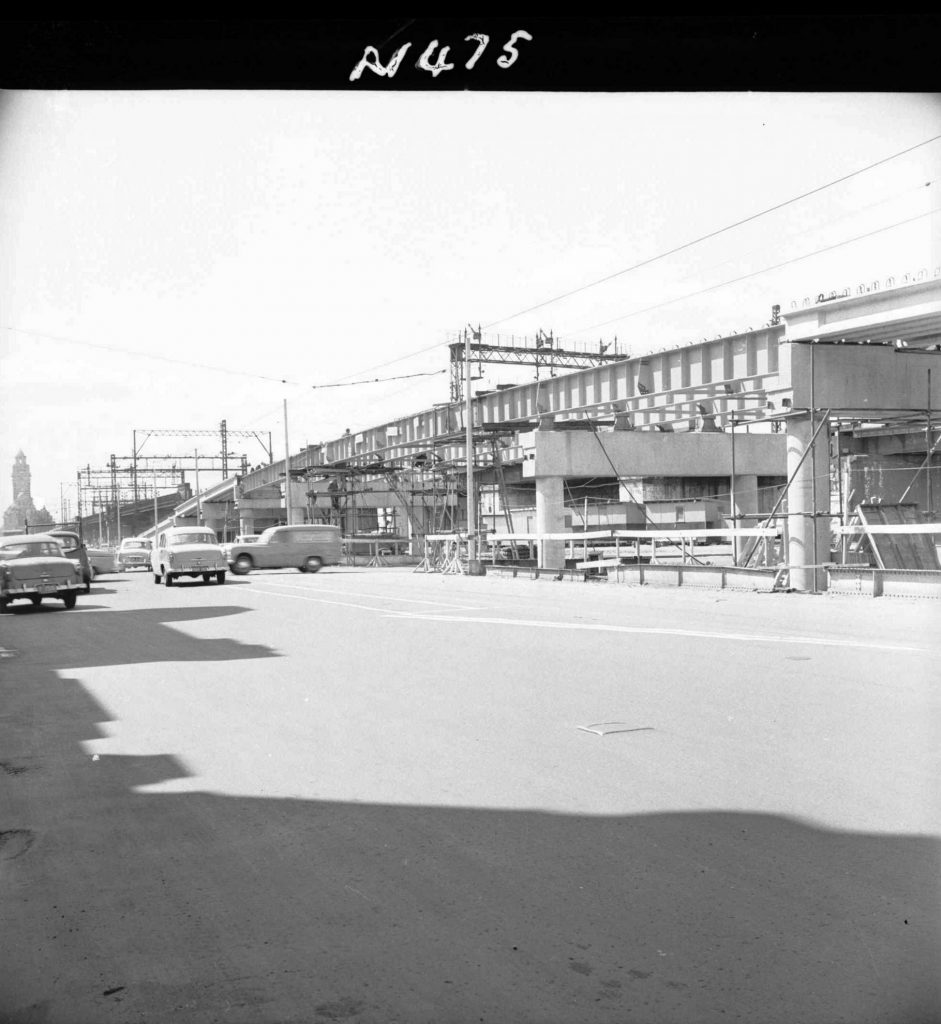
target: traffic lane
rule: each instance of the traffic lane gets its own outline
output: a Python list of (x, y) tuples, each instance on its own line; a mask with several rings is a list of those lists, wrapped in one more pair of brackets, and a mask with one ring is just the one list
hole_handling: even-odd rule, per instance
[[(673, 635), (637, 633), (615, 621), (610, 629), (583, 629), (591, 611), (580, 604), (567, 621), (558, 611), (515, 604), (516, 620), (473, 611), (430, 619), (396, 588), (395, 603), (383, 603), (378, 586), (321, 589), (319, 580), (302, 580), (283, 590), (266, 586), (253, 594), (264, 636), (284, 629), (310, 648), (324, 698), (315, 710), (357, 757), (371, 763), (371, 750), (397, 760), (438, 741), (443, 748), (455, 742), (456, 721), (500, 747), (488, 764), (512, 763), (516, 743), (532, 749), (578, 741), (570, 734), (580, 726), (615, 721), (634, 729), (656, 729), (673, 737), (667, 748), (700, 765), (701, 781), (696, 794), (677, 793), (668, 806), (720, 806), (811, 814), (845, 827), (937, 829), (937, 802), (931, 753), (939, 744), (936, 688), (931, 686), (932, 655), (872, 636), (840, 636), (818, 623), (813, 637), (789, 631), (779, 643), (776, 623), (750, 623), (746, 633), (682, 630)], [(468, 799), (493, 804), (518, 799), (501, 768)], [(478, 777), (459, 763), (438, 779), (443, 799), (454, 799), (462, 781)], [(336, 796), (356, 797), (343, 757), (337, 754)], [(561, 809), (584, 806), (577, 792), (565, 806), (553, 783), (544, 799)], [(414, 800), (435, 791), (436, 780), (418, 779)], [(655, 810), (671, 798), (654, 780)], [(384, 777), (382, 799), (394, 799), (396, 787)], [(656, 741), (639, 733), (631, 738), (632, 746)], [(603, 789), (596, 797), (603, 812), (610, 804)], [(414, 733), (403, 754), (397, 739)], [(439, 602), (461, 591), (439, 590)], [(708, 623), (709, 607), (701, 600), (703, 625)], [(556, 620), (535, 620), (529, 616), (552, 613)], [(419, 587), (422, 602), (434, 591)], [(400, 620), (385, 626), (384, 614)]]
[(32, 1007), (48, 1022), (91, 1020), (271, 1021), (354, 1018), (361, 1021), (717, 1021), (932, 1020), (937, 946), (932, 889), (915, 898), (912, 882), (924, 882), (925, 839), (829, 832), (771, 815), (723, 813), (599, 816), (223, 797), (204, 793), (141, 797), (132, 786), (153, 776), (146, 763), (106, 759), (94, 772), (72, 765), (85, 814), (37, 822), (35, 846), (0, 871), (9, 907), (7, 1006), (23, 1021)]
[[(924, 869), (935, 849), (926, 840), (825, 830), (774, 815), (723, 813), (546, 814), (525, 809), (539, 803), (536, 791), (515, 810), (314, 799), (295, 800), (147, 791), (157, 779), (194, 770), (187, 759), (132, 752), (124, 719), (106, 707), (56, 709), (40, 704), (62, 727), (80, 722), (84, 740), (109, 716), (126, 751), (20, 772), (19, 781), (57, 778), (70, 799), (49, 798), (48, 830), (15, 865), (23, 870), (54, 834), (70, 859), (40, 891), (58, 911), (42, 919), (54, 933), (48, 955), (70, 998), (122, 1012), (175, 1008), (187, 1019), (204, 1019), (232, 1004), (244, 1020), (288, 1019), (313, 1005), (325, 1016), (358, 1011), (361, 1019), (452, 1019), (589, 1020), (716, 1019), (731, 1011), (756, 1019), (872, 1019), (902, 1005), (913, 1021), (932, 996), (922, 954), (938, 951)], [(609, 741), (659, 739), (651, 732), (602, 737), (581, 733), (577, 759), (554, 750), (555, 766), (540, 758), (525, 716), (508, 710), (518, 728), (515, 747), (472, 749), (481, 736), (460, 715), (465, 687), (422, 674), (408, 716), (433, 733), (448, 728), (440, 759), (422, 767), (427, 756), (360, 767), (361, 782), (373, 786), (380, 771), (403, 778), (419, 770), (425, 786), (456, 751), (465, 768), (502, 754), (506, 776), (518, 779), (548, 773), (545, 793), (571, 775), (588, 750), (598, 755), (581, 791), (586, 799), (613, 776), (624, 794), (642, 786), (636, 775), (652, 753)], [(329, 752), (355, 734), (363, 716), (350, 714), (336, 734), (317, 730), (317, 715), (293, 738), (275, 725), (296, 715), (300, 693), (311, 694), (309, 675), (297, 689), (288, 671), (197, 704), (213, 661), (197, 660), (177, 701), (165, 689), (180, 673), (146, 683), (147, 664), (138, 664), (119, 692), (132, 693), (145, 720), (156, 707), (178, 706), (180, 723), (202, 717), (206, 734), (223, 735), (247, 716), (268, 745), (229, 748), (227, 757), (258, 769), (297, 743)], [(337, 659), (370, 643), (373, 656), (390, 648), (379, 616), (344, 606), (311, 632), (308, 615), (292, 617), (285, 602), (266, 602), (266, 631), (278, 623), (297, 662), (315, 640)], [(189, 638), (191, 654), (237, 621), (249, 639), (259, 616), (205, 617), (177, 612), (167, 629)], [(103, 897), (92, 907), (73, 901), (75, 873), (97, 882)], [(352, 711), (369, 711), (355, 692), (362, 662), (354, 656), (337, 675), (354, 694)], [(413, 663), (414, 639), (406, 636), (400, 660), (386, 667), (386, 682)], [(43, 696), (81, 698), (89, 686), (43, 687)], [(135, 631), (106, 631), (103, 643), (112, 649)], [(259, 661), (233, 658), (225, 666), (238, 675)], [(671, 785), (695, 789), (680, 764)], [(421, 711), (444, 681), (443, 704)], [(448, 631), (448, 653), (456, 656), (452, 624), (432, 624)], [(344, 699), (327, 689), (320, 711)], [(118, 670), (122, 653), (113, 649), (107, 669)], [(312, 684), (323, 689), (333, 676), (321, 671)], [(93, 954), (82, 944), (93, 920)], [(316, 763), (322, 779), (328, 777), (328, 758)], [(274, 698), (270, 720), (256, 716)], [(782, 1007), (779, 1017), (765, 1015), (767, 1004)], [(342, 642), (356, 629), (359, 646)], [(44, 903), (34, 890), (32, 912)], [(104, 986), (88, 996), (94, 977)]]
[[(674, 635), (582, 627), (586, 616), (536, 620), (545, 611), (517, 602), (514, 611), (523, 618), (478, 619), (471, 593), (462, 603), (451, 589), (384, 592), (376, 582), (321, 588), (321, 579), (291, 575), (278, 587), (253, 583), (239, 588), (238, 615), (184, 609), (172, 590), (152, 588), (167, 611), (145, 615), (162, 628), (139, 635), (138, 660), (159, 659), (153, 680), (143, 664), (130, 686), (118, 664), (84, 672), (83, 680), (115, 708), (123, 732), (143, 749), (180, 751), (196, 771), (184, 784), (270, 795), (515, 807), (527, 806), (601, 813), (719, 807), (805, 815), (832, 827), (937, 832), (939, 804), (934, 753), (940, 746), (937, 687), (930, 685), (932, 655), (895, 647), (879, 638), (828, 635), (805, 645), (795, 633), (778, 643), (775, 632), (685, 630)], [(231, 640), (268, 653), (263, 661), (205, 658), (197, 688), (184, 666), (163, 679), (177, 643), (208, 653)], [(599, 741), (605, 756), (637, 755), (630, 772), (643, 783), (632, 788), (589, 779)], [(252, 713), (235, 715), (224, 732), (205, 730), (203, 721), (237, 696)], [(230, 599), (233, 589), (192, 587), (186, 602)], [(157, 688), (168, 700), (142, 719), (134, 707)], [(540, 762), (532, 777), (515, 773), (520, 748)], [(599, 738), (580, 729), (606, 723), (630, 731)], [(228, 752), (233, 742), (258, 754), (233, 765)], [(195, 713), (181, 724), (172, 709), (184, 700)], [(695, 787), (678, 783), (695, 767)], [(96, 627), (121, 634), (124, 624)], [(272, 744), (274, 732), (289, 740)]]
[(259, 585), (310, 589), (324, 594), (353, 592), (379, 598), (390, 595), (475, 604), (484, 611), (530, 609), (534, 617), (550, 619), (560, 609), (574, 621), (635, 623), (640, 625), (700, 628), (733, 632), (742, 627), (778, 635), (864, 639), (941, 651), (935, 601), (912, 599), (874, 599), (841, 595), (813, 595), (742, 592), (691, 587), (630, 586), (600, 581), (582, 582), (516, 579), (494, 575), (485, 577), (420, 573), (399, 566), (380, 569), (333, 567), (308, 578), (289, 570), (252, 574), (251, 580)]

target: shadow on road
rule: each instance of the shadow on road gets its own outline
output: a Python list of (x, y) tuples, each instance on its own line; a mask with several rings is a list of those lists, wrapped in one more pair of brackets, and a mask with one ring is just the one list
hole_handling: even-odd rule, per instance
[[(169, 625), (250, 613), (253, 609), (237, 605), (158, 608), (129, 611), (114, 610), (107, 606), (84, 603), (80, 600), (75, 610), (64, 612), (61, 603), (34, 607), (28, 604), (10, 606), (7, 613), (17, 615), (17, 634), (8, 636), (9, 642), (33, 653), (29, 662), (49, 668), (57, 667), (44, 660), (42, 649), (45, 630), (51, 627), (46, 615), (55, 615), (56, 641), (68, 645), (68, 664), (73, 668), (153, 662), (207, 661), (277, 657), (267, 645), (249, 644), (230, 638), (211, 639), (192, 637), (182, 632), (164, 628)], [(31, 670), (25, 663), (17, 662), (7, 670), (27, 673)], [(107, 611), (106, 615), (92, 615), (98, 611)], [(92, 616), (94, 620), (93, 630), (88, 627)], [(0, 635), (0, 647), (5, 645)]]
[[(61, 678), (37, 657), (0, 661), (0, 889), (5, 915), (0, 947), (0, 1022), (11, 1024), (147, 1021), (316, 1022), (339, 1021), (415, 1024), (474, 1022), (713, 1022), (937, 1022), (941, 936), (938, 842), (928, 837), (828, 831), (775, 815), (717, 811), (613, 816), (241, 797), (211, 793), (141, 794), (135, 788), (187, 775), (174, 756), (89, 758), (79, 742), (97, 736), (107, 714), (75, 679)], [(199, 640), (176, 634), (168, 649), (166, 624), (240, 612), (234, 607), (110, 613), (95, 620), (102, 632), (132, 628), (141, 639), (140, 660), (152, 660), (158, 646), (171, 660), (269, 657), (271, 652), (227, 640)], [(99, 664), (90, 648), (73, 664)]]

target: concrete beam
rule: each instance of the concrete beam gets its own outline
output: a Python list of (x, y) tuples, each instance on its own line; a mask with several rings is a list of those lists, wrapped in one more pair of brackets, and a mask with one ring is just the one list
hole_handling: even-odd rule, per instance
[[(780, 362), (781, 370), (779, 389), (768, 389), (769, 396), (777, 403), (787, 395), (795, 408), (809, 408), (812, 404), (818, 409), (873, 410), (874, 415), (885, 409), (924, 409), (941, 407), (941, 352), (911, 354), (909, 350), (900, 350), (884, 345), (841, 345), (798, 343), (782, 345)], [(927, 371), (932, 369), (929, 394)]]
[[(729, 477), (732, 465), (732, 437), (725, 433), (665, 433), (649, 431), (605, 431), (596, 435), (591, 431), (533, 431), (520, 437), (524, 453), (523, 478), (558, 477), (619, 476), (626, 477), (658, 476)], [(737, 432), (735, 436), (735, 471), (743, 476), (784, 476), (786, 472), (786, 442), (783, 434)]]

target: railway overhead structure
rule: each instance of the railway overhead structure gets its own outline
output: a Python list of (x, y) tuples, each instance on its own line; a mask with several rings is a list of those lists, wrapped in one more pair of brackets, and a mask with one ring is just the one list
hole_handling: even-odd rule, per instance
[[(890, 279), (805, 299), (785, 311), (775, 306), (769, 324), (635, 357), (620, 356), (562, 374), (445, 403), (396, 420), (350, 432), (243, 475), (235, 487), (241, 531), (248, 532), (281, 510), (277, 495), (291, 485), (294, 515), (312, 521), (341, 521), (350, 532), (392, 532), (416, 543), (445, 524), (455, 529), (480, 529), (482, 498), (490, 502), (490, 530), (506, 533), (513, 517), (538, 533), (555, 534), (571, 529), (576, 504), (594, 487), (625, 513), (649, 522), (648, 501), (719, 500), (729, 521), (751, 525), (772, 513), (787, 518), (787, 560), (795, 590), (819, 590), (831, 551), (832, 491), (844, 503), (872, 500), (873, 494), (851, 493), (831, 473), (835, 465), (878, 457), (897, 472), (898, 488), (930, 512), (939, 502), (937, 445), (941, 403), (941, 273), (936, 269), (897, 284)], [(545, 568), (557, 567), (565, 545), (548, 543), (539, 552)], [(477, 484), (470, 500), (460, 482), (470, 456)], [(468, 452), (466, 410), (471, 409), (472, 450)]]

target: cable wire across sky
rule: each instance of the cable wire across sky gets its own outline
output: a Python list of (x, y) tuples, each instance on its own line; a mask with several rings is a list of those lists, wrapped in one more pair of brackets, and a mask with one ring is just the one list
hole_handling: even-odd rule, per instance
[[(760, 211), (628, 267), (500, 319), (489, 322), (482, 329), (487, 329), (560, 301), (654, 263), (840, 184), (941, 139), (941, 135), (936, 135), (792, 198)], [(296, 387), (315, 390), (371, 384), (445, 374), (447, 369), (353, 381), (343, 380), (322, 384), (312, 384), (250, 371), (210, 365), (150, 352), (139, 352), (126, 348), (7, 325), (0, 325), (0, 329), (121, 354), (137, 356), (188, 367)], [(630, 312), (565, 333), (577, 334), (599, 328), (743, 281), (915, 221), (939, 211), (934, 207), (927, 212), (781, 262), (642, 309)], [(390, 365), (436, 349), (440, 344), (434, 344), (369, 368), (375, 369)]]
[(484, 330), (505, 322), (545, 307), (647, 266), (772, 213), (833, 187), (941, 139), (940, 134), (923, 141), (797, 196), (760, 211), (661, 253), (615, 272), (517, 312), (484, 324)]

